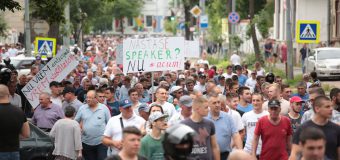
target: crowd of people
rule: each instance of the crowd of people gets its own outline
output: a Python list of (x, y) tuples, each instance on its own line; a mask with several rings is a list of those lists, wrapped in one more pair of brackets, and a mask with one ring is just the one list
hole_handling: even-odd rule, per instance
[[(239, 64), (230, 65), (225, 68), (218, 68), (209, 64), (204, 58), (196, 63), (188, 61), (184, 70), (178, 71), (164, 71), (122, 74), (121, 66), (115, 63), (115, 46), (122, 41), (118, 38), (99, 38), (88, 39), (84, 52), (76, 46), (72, 50), (82, 58), (77, 67), (61, 82), (52, 81), (49, 85), (51, 93), (43, 92), (39, 95), (39, 106), (31, 106), (21, 90), (31, 78), (35, 76), (43, 66), (40, 56), (32, 66), (29, 75), (19, 75), (14, 69), (7, 85), (0, 85), (0, 126), (2, 130), (0, 134), (0, 160), (7, 156), (12, 160), (19, 158), (19, 133), (25, 138), (29, 137), (28, 117), (34, 125), (49, 134), (54, 140), (55, 148), (53, 152), (55, 159), (76, 159), (81, 157), (87, 160), (122, 159), (157, 160), (161, 159), (216, 160), (222, 159), (247, 160), (255, 159), (268, 160), (288, 159), (297, 160), (333, 160), (340, 159), (340, 88), (334, 88), (326, 95), (315, 73), (303, 74), (303, 81), (294, 86), (290, 86), (284, 83), (284, 79), (271, 73), (266, 73), (260, 62), (256, 62), (253, 67), (243, 66)], [(234, 56), (234, 62), (239, 59)]]

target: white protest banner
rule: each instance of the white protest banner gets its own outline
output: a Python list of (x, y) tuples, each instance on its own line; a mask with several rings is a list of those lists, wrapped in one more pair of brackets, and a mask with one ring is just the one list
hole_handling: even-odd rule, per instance
[(186, 39), (185, 44), (185, 57), (192, 58), (190, 57), (195, 58), (199, 58), (200, 54), (199, 49), (199, 41), (187, 41)]
[(163, 37), (161, 38), (156, 38), (134, 39), (127, 39), (123, 41), (123, 73), (140, 72), (158, 71), (179, 70), (184, 70), (184, 37)]
[(49, 86), (50, 82), (55, 81), (60, 82), (74, 69), (75, 69), (79, 62), (79, 61), (76, 56), (72, 55), (69, 49), (64, 49), (62, 52), (48, 62), (29, 82), (25, 85), (21, 91), (22, 91), (25, 96), (32, 106), (34, 108), (38, 107), (39, 101), (39, 94), (43, 92), (50, 92)]
[(120, 44), (116, 46), (116, 64), (123, 64), (123, 44)]

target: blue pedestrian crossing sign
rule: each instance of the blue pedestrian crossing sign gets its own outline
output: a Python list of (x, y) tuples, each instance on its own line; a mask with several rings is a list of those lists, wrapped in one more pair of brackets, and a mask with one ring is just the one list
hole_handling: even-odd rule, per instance
[(299, 43), (319, 43), (320, 31), (320, 23), (319, 21), (311, 20), (298, 20), (297, 22), (296, 37), (296, 41)]
[(36, 36), (35, 43), (35, 56), (40, 55), (42, 59), (45, 59), (55, 57), (56, 51), (56, 40), (55, 38), (37, 37)]

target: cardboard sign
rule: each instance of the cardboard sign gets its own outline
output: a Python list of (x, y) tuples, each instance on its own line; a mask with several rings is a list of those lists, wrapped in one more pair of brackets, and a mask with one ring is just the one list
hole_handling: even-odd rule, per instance
[(190, 58), (198, 58), (200, 57), (199, 46), (199, 41), (187, 41), (186, 39), (185, 44), (185, 57)]
[(123, 44), (120, 44), (116, 46), (116, 64), (123, 64)]
[(184, 68), (184, 37), (164, 37), (162, 38), (156, 38), (134, 39), (127, 39), (123, 41), (123, 73), (144, 72), (154, 71), (183, 70)]
[(32, 106), (34, 108), (36, 108), (39, 104), (39, 97), (40, 93), (45, 92), (50, 92), (49, 86), (50, 82), (55, 81), (60, 82), (74, 69), (75, 69), (79, 62), (78, 58), (70, 53), (69, 49), (64, 49), (62, 52), (48, 62), (23, 88), (22, 91), (25, 96)]

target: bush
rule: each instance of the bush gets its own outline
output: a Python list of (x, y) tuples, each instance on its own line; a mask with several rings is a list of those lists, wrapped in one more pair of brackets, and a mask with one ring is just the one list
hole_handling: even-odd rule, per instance
[(231, 63), (225, 59), (227, 59), (226, 57), (222, 58), (215, 57), (211, 55), (208, 55), (207, 57), (207, 61), (208, 60), (210, 65), (214, 65), (218, 68), (225, 68)]

